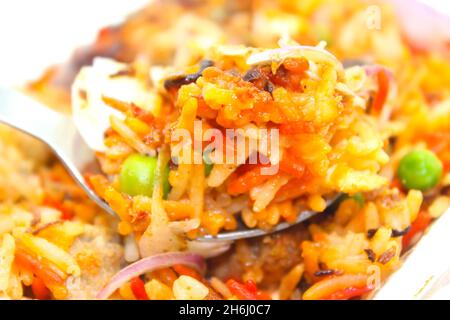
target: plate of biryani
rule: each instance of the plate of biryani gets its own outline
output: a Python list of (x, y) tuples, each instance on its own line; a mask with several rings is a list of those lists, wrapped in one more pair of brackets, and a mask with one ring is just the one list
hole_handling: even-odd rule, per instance
[[(89, 199), (50, 150), (40, 142), (1, 124), (0, 130), (0, 297), (7, 299), (242, 300), (426, 299), (448, 284), (450, 265), (444, 246), (448, 239), (450, 190), (450, 17), (416, 1), (330, 1), (326, 0), (154, 1), (114, 25), (100, 30), (94, 43), (78, 49), (67, 62), (50, 68), (38, 79), (25, 84), (22, 90), (52, 109), (71, 115), (82, 138), (95, 153), (97, 163), (83, 172), (86, 183), (116, 214), (111, 216)], [(227, 236), (238, 230), (259, 230), (261, 235), (238, 239)], [(296, 223), (303, 213), (312, 213), (302, 223)], [(418, 17), (424, 22), (419, 29), (412, 21)], [(439, 297), (449, 298), (448, 290)]]

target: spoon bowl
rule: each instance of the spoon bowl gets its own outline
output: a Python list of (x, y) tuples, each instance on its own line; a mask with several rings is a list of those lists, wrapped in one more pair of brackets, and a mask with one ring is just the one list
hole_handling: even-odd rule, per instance
[[(60, 160), (69, 173), (86, 193), (90, 199), (109, 214), (118, 217), (108, 204), (95, 194), (86, 182), (83, 176), (83, 172), (96, 161), (94, 151), (90, 149), (80, 135), (71, 117), (65, 114), (56, 112), (23, 94), (11, 89), (0, 87), (0, 122), (17, 129), (40, 140), (49, 146)], [(204, 242), (218, 242), (257, 237), (280, 231), (302, 222), (314, 216), (317, 212), (305, 210), (298, 214), (297, 220), (293, 223), (282, 222), (270, 230), (256, 229), (248, 229), (241, 222), (238, 230), (220, 233), (216, 236), (206, 235), (195, 239)], [(335, 196), (327, 200), (327, 207), (331, 206), (339, 196)]]

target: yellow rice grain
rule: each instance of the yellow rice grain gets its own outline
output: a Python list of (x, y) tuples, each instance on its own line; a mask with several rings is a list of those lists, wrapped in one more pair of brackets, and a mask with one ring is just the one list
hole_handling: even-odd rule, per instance
[(225, 283), (216, 277), (211, 277), (210, 282), (212, 288), (220, 294), (226, 299), (230, 299), (232, 297), (232, 293), (231, 292), (228, 288)]
[(133, 293), (129, 282), (127, 282), (119, 288), (119, 293), (122, 298), (126, 300), (135, 300), (134, 294)]
[(151, 148), (144, 144), (136, 133), (132, 130), (121, 120), (115, 116), (111, 116), (110, 120), (111, 128), (119, 134), (123, 138), (126, 143), (132, 147), (137, 151), (142, 154), (154, 156), (156, 152)]
[(7, 233), (0, 237), (0, 292), (5, 292), (9, 286), (9, 280), (11, 276), (11, 272), (12, 266), (14, 259), (15, 245), (15, 241), (14, 237)]
[(66, 273), (76, 276), (80, 274), (80, 268), (75, 260), (71, 255), (55, 245), (43, 238), (36, 237), (30, 234), (23, 233), (16, 236), (23, 244), (27, 248), (32, 251), (39, 256), (43, 257), (54, 263), (59, 268)]
[(309, 196), (307, 201), (308, 205), (313, 211), (320, 212), (324, 211), (326, 207), (326, 202), (324, 198), (320, 195), (314, 194), (316, 195), (313, 195)]
[(174, 298), (171, 288), (157, 279), (153, 279), (151, 280), (145, 284), (145, 290), (150, 300), (170, 300)]
[(409, 210), (410, 220), (411, 222), (415, 220), (416, 220), (418, 214), (423, 200), (423, 196), (421, 192), (417, 190), (410, 190), (407, 195), (406, 202), (407, 200), (407, 205)]
[(444, 212), (450, 208), (450, 197), (446, 196), (439, 196), (433, 201), (428, 210), (430, 214), (433, 218), (437, 218), (441, 216)]
[(297, 286), (302, 277), (304, 270), (304, 265), (302, 264), (298, 264), (291, 269), (288, 274), (284, 276), (281, 280), (280, 286), (278, 292), (279, 290), (279, 296), (281, 300), (284, 300), (290, 298)]

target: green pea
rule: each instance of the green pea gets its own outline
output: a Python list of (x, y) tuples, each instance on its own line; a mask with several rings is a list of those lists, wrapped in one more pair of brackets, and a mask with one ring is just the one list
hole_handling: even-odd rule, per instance
[(141, 195), (150, 196), (152, 195), (157, 162), (157, 158), (138, 154), (131, 154), (124, 162), (122, 166), (119, 178), (120, 190), (125, 193), (132, 196)]
[(413, 189), (424, 191), (428, 190), (437, 185), (442, 175), (443, 167), (441, 161), (437, 158), (435, 154), (427, 150), (415, 150), (410, 152), (401, 159), (397, 171), (397, 175), (403, 187), (408, 190)]
[[(138, 154), (131, 154), (124, 162), (122, 166), (119, 178), (120, 188), (121, 191), (132, 196), (139, 195), (152, 196), (154, 183), (155, 183), (155, 175), (157, 163), (157, 158)], [(170, 169), (167, 165), (163, 171), (162, 177), (163, 193), (164, 198), (166, 198), (171, 189), (168, 179)]]

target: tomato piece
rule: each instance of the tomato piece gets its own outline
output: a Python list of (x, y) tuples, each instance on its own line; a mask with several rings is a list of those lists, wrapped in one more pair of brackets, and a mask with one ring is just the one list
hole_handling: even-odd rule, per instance
[(145, 286), (143, 280), (138, 277), (134, 277), (130, 282), (130, 286), (133, 293), (133, 294), (137, 300), (149, 300), (148, 296), (145, 290)]
[(348, 300), (348, 299), (360, 296), (371, 291), (372, 289), (367, 286), (362, 286), (364, 287), (349, 287), (342, 290), (337, 291), (331, 294), (331, 295), (322, 299), (326, 300)]
[(403, 236), (402, 241), (402, 245), (404, 249), (409, 247), (410, 243), (411, 245), (411, 240), (418, 234), (424, 232), (429, 225), (432, 219), (431, 215), (426, 211), (420, 211), (416, 219), (412, 224), (410, 230)]
[(200, 281), (202, 280), (202, 278), (200, 274), (198, 272), (191, 268), (184, 265), (178, 264), (174, 265), (173, 265), (172, 269), (180, 275), (184, 275), (189, 276)]
[(248, 281), (244, 284), (241, 283), (233, 279), (229, 279), (226, 284), (231, 293), (237, 297), (242, 300), (269, 300), (272, 298), (268, 294), (258, 291), (256, 285), (253, 280)]
[(386, 101), (389, 91), (389, 78), (387, 73), (386, 70), (382, 69), (377, 73), (378, 92), (375, 96), (373, 103), (372, 108), (375, 112), (379, 113), (382, 109)]
[(41, 300), (47, 300), (51, 298), (51, 293), (49, 289), (46, 286), (43, 280), (38, 277), (34, 277), (31, 287), (35, 298)]
[(265, 165), (243, 165), (252, 168), (240, 175), (238, 172), (235, 173), (230, 177), (228, 185), (228, 193), (235, 195), (244, 193), (248, 191), (254, 187), (262, 184), (272, 176), (268, 175), (262, 175), (261, 170)]

